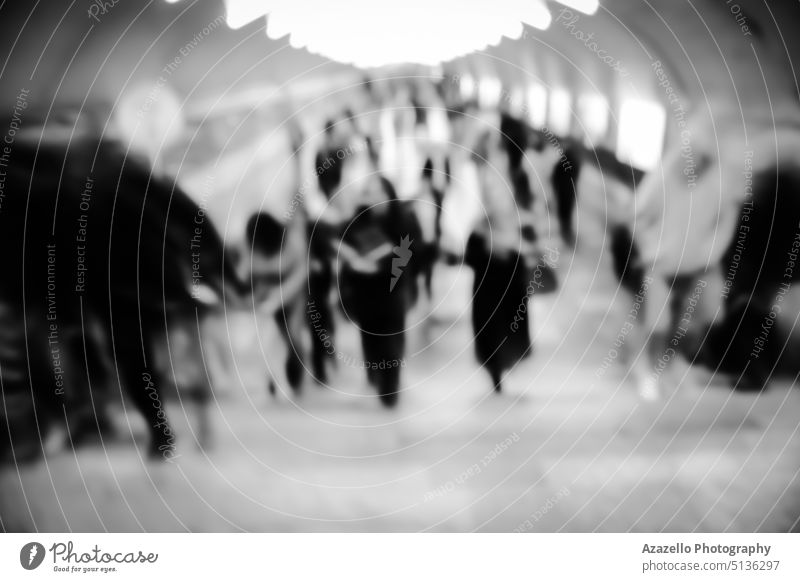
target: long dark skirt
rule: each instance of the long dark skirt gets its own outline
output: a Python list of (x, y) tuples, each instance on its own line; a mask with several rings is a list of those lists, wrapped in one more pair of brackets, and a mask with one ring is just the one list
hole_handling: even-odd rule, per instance
[(342, 289), (341, 298), (346, 315), (359, 327), (368, 382), (376, 388), (383, 403), (387, 406), (393, 406), (397, 402), (400, 385), (400, 369), (405, 347), (405, 313), (408, 299), (403, 287), (399, 286), (390, 292), (389, 285), (390, 278), (388, 272), (382, 269), (376, 274), (366, 274), (347, 269), (342, 274)]
[(529, 330), (529, 320), (526, 271), (523, 261), (516, 252), (503, 255), (492, 255), (488, 252), (480, 235), (472, 233), (467, 244), (465, 260), (475, 271), (472, 302), (472, 322), (475, 339), (475, 351), (478, 362), (488, 370), (496, 390), (500, 391), (503, 372), (511, 368), (530, 354), (532, 347)]

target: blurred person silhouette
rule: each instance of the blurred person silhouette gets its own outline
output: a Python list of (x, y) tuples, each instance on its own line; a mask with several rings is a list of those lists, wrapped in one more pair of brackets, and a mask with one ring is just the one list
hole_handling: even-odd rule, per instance
[(340, 299), (344, 313), (359, 327), (368, 383), (377, 389), (381, 402), (388, 407), (394, 406), (398, 401), (405, 342), (405, 315), (414, 298), (414, 277), (410, 262), (414, 260), (415, 242), (420, 240), (421, 234), (417, 220), (407, 205), (400, 203), (391, 182), (377, 172), (372, 155), (373, 172), (367, 174), (360, 185), (362, 193), (360, 202), (349, 221), (344, 225), (338, 247)]
[[(253, 291), (253, 306), (254, 312), (273, 319), (287, 350), (284, 366), (285, 377), (294, 393), (299, 393), (304, 374), (303, 342), (300, 331), (305, 328), (304, 316), (306, 297), (306, 245), (305, 219), (297, 213), (285, 224), (266, 212), (259, 212), (250, 216), (246, 225), (246, 241), (250, 255), (250, 281)], [(276, 393), (276, 379), (273, 373), (268, 371), (268, 388), (271, 395)]]
[(533, 256), (535, 250), (529, 237), (535, 238), (531, 225), (522, 225), (519, 210), (530, 205), (530, 193), (520, 188), (514, 179), (516, 156), (510, 154), (502, 134), (487, 131), (478, 142), (473, 158), (478, 168), (484, 213), (467, 242), (464, 261), (475, 271), (472, 302), (472, 318), (476, 355), (480, 364), (489, 372), (495, 391), (501, 392), (504, 373), (530, 354), (532, 347), (529, 328), (529, 312), (527, 308), (529, 276), (525, 256)]

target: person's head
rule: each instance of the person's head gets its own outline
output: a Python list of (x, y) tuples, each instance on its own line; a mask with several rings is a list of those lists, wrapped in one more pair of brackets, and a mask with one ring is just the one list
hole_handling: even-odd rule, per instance
[(502, 137), (501, 142), (507, 153), (511, 167), (516, 168), (520, 166), (525, 152), (528, 146), (528, 132), (526, 124), (506, 113), (501, 116), (500, 130)]
[(271, 257), (280, 251), (282, 245), (285, 228), (280, 222), (268, 213), (264, 212), (252, 214), (246, 225), (246, 237), (248, 245), (253, 252), (258, 252)]
[(427, 158), (423, 169), (422, 174), (423, 181), (427, 182), (431, 182), (433, 179), (433, 163), (431, 159)]

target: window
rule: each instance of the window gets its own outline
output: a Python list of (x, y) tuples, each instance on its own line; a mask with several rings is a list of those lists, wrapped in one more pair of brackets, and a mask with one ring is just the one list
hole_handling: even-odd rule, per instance
[(527, 110), (529, 122), (535, 127), (540, 128), (546, 125), (547, 113), (547, 90), (542, 84), (534, 83), (528, 87), (527, 98)]
[(666, 118), (666, 114), (662, 106), (655, 102), (640, 100), (629, 100), (622, 103), (617, 146), (617, 157), (622, 161), (644, 170), (650, 170), (656, 167), (660, 159), (662, 152)]
[(608, 129), (609, 109), (609, 105), (607, 99), (601, 95), (597, 94), (585, 94), (580, 96), (577, 109), (581, 125), (581, 130), (584, 134), (587, 145), (592, 145), (603, 139), (606, 135)]
[(565, 89), (559, 88), (553, 90), (550, 97), (550, 108), (548, 114), (548, 127), (556, 136), (565, 136), (569, 134), (571, 126), (572, 116), (572, 111), (571, 107), (572, 103), (571, 94)]

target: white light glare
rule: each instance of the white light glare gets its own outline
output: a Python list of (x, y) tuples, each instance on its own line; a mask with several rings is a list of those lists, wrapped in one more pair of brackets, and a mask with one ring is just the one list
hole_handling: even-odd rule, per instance
[(578, 113), (587, 143), (591, 145), (601, 140), (605, 137), (608, 127), (608, 119), (609, 105), (607, 99), (599, 94), (594, 93), (581, 95), (578, 100)]
[(589, 15), (595, 14), (599, 7), (599, 0), (557, 0), (559, 3)]
[(533, 83), (528, 87), (527, 103), (529, 120), (532, 125), (537, 128), (541, 128), (545, 126), (547, 121), (547, 91), (545, 87), (538, 83)]
[(232, 28), (239, 28), (267, 14), (267, 35), (274, 40), (288, 35), (291, 46), (308, 50), (331, 59), (365, 68), (404, 63), (415, 63), (432, 66), (499, 43), (505, 37), (516, 39), (525, 34), (522, 22), (544, 30), (550, 25), (551, 15), (543, 0), (495, 0), (491, 3), (467, 3), (462, 0), (406, 0), (401, 3), (383, 3), (372, 0), (354, 0), (338, 3), (309, 0), (302, 2), (287, 0), (225, 0), (227, 23)]
[(662, 152), (666, 118), (666, 113), (663, 107), (656, 102), (632, 99), (623, 102), (620, 112), (620, 120), (618, 134), (617, 157), (621, 160), (644, 170), (651, 170), (656, 167), (660, 159)]
[(571, 110), (572, 101), (570, 93), (566, 89), (558, 88), (552, 91), (550, 98), (550, 108), (548, 118), (549, 129), (557, 135), (566, 136), (569, 134), (571, 128), (572, 114), (572, 108)]
[(498, 104), (502, 90), (502, 85), (499, 79), (491, 77), (485, 77), (479, 82), (478, 97), (479, 104), (485, 108), (493, 108)]
[(226, 23), (232, 29), (238, 29), (267, 14), (271, 8), (271, 3), (254, 0), (225, 0), (226, 12)]

